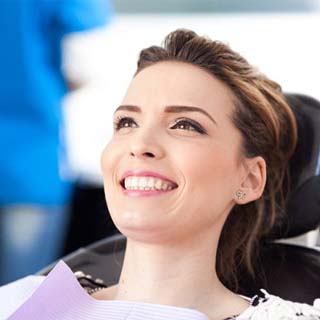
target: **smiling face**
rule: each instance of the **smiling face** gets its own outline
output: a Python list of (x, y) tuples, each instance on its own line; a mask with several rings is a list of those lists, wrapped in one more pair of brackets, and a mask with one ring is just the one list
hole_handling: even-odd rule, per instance
[(104, 150), (102, 157), (102, 168), (107, 202), (112, 218), (121, 232), (130, 238), (153, 242), (176, 239), (191, 236), (196, 232), (220, 230), (224, 221), (234, 204), (234, 197), (243, 177), (244, 171), (241, 161), (241, 138), (239, 132), (232, 123), (231, 117), (234, 109), (232, 93), (225, 85), (204, 70), (190, 64), (179, 62), (161, 62), (146, 68), (137, 74), (131, 83), (121, 105), (115, 113), (115, 128), (113, 138)]

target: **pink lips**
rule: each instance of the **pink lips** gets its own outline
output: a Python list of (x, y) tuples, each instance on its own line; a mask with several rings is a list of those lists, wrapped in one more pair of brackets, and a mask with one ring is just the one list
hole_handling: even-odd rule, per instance
[[(150, 196), (161, 195), (165, 193), (167, 193), (175, 189), (175, 188), (179, 186), (174, 182), (166, 177), (158, 173), (150, 171), (130, 170), (124, 172), (121, 179), (121, 184), (125, 195), (136, 197), (143, 196)], [(128, 190), (124, 188), (123, 183), (124, 179), (129, 176), (140, 176), (149, 177), (147, 176), (158, 178), (168, 182), (176, 187), (170, 190)]]

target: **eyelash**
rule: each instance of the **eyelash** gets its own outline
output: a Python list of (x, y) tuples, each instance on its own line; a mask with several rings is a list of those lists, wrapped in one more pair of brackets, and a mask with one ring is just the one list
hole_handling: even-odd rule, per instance
[(191, 127), (193, 129), (184, 129), (180, 128), (181, 130), (194, 131), (195, 131), (201, 134), (207, 134), (207, 133), (203, 127), (195, 121), (194, 121), (190, 119), (184, 118), (180, 118), (179, 120), (178, 118), (172, 128), (177, 127), (179, 127), (179, 125), (183, 125), (189, 127), (189, 128)]
[[(135, 123), (136, 127), (137, 125), (133, 118), (129, 117), (118, 116), (115, 120), (114, 123), (114, 129), (115, 131), (119, 131), (120, 129), (124, 128), (123, 124), (127, 122), (134, 123)], [(126, 126), (126, 128), (130, 127), (131, 126)]]
[[(190, 131), (195, 131), (201, 134), (207, 134), (206, 130), (199, 124), (196, 122), (190, 119), (184, 118), (179, 118), (181, 119), (177, 119), (171, 129), (178, 129)], [(114, 124), (114, 131), (118, 131), (123, 128), (132, 128), (132, 126), (130, 126), (133, 122), (136, 128), (138, 126), (134, 119), (130, 117), (125, 117), (119, 116), (115, 119)], [(193, 129), (185, 129), (177, 127), (180, 125), (186, 126), (188, 127)], [(125, 126), (126, 122), (128, 124), (129, 122), (129, 125)]]

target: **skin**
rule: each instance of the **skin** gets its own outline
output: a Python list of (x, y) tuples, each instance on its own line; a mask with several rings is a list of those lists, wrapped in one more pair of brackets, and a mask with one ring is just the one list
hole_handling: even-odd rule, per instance
[[(96, 293), (94, 297), (100, 299), (132, 300), (195, 309), (204, 313), (211, 319), (221, 319), (240, 313), (248, 307), (248, 302), (230, 291), (221, 284), (215, 272), (215, 260), (218, 241), (225, 220), (234, 205), (247, 203), (260, 197), (264, 188), (266, 177), (265, 161), (260, 157), (248, 159), (241, 154), (242, 139), (239, 132), (232, 123), (231, 116), (234, 110), (234, 98), (231, 91), (221, 82), (205, 71), (190, 64), (179, 62), (160, 62), (143, 70), (134, 77), (122, 102), (121, 106), (115, 113), (116, 128), (112, 139), (103, 152), (101, 163), (103, 173), (106, 197), (112, 218), (120, 231), (128, 238), (124, 263), (119, 284)], [(119, 181), (126, 170), (146, 170), (162, 174), (178, 185), (176, 189), (157, 195), (150, 196), (125, 194)], [(237, 199), (236, 192), (239, 188), (247, 194), (243, 200)], [(181, 105), (201, 108), (200, 112), (181, 109)], [(202, 133), (192, 124), (196, 123), (201, 126)]]

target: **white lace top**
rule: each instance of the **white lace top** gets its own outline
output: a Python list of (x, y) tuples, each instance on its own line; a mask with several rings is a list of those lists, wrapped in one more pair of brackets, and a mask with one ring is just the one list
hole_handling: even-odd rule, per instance
[(292, 320), (294, 319), (299, 320), (320, 320), (320, 299), (316, 299), (313, 306), (307, 304), (301, 303), (297, 303), (285, 300), (277, 296), (271, 295), (261, 288), (261, 294), (250, 299), (250, 307), (246, 309), (243, 313), (230, 319), (245, 320)]

